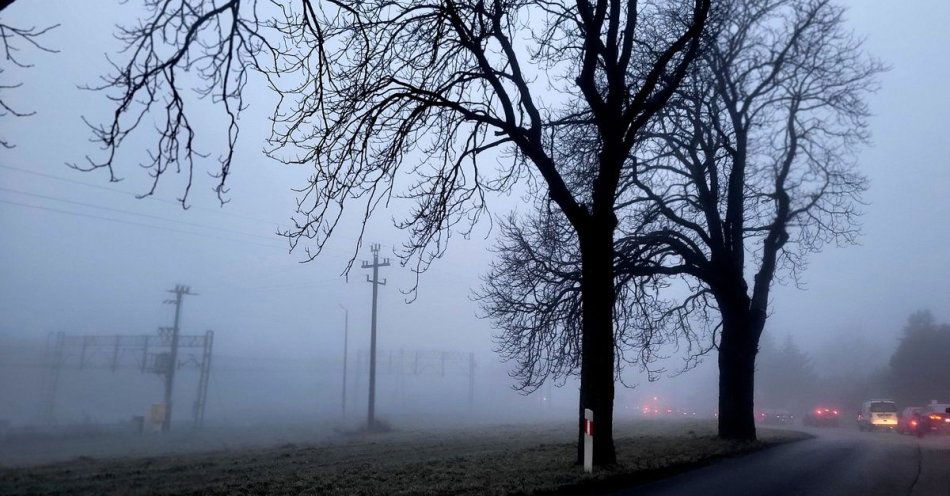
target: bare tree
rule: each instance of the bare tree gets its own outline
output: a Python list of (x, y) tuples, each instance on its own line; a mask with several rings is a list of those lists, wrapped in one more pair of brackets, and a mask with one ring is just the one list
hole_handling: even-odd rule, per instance
[[(26, 69), (33, 66), (22, 57), (21, 52), (25, 49), (53, 53), (57, 52), (41, 42), (41, 37), (59, 25), (53, 25), (41, 28), (33, 26), (29, 27), (19, 27), (8, 23), (0, 18), (0, 47), (4, 56), (0, 64), (0, 77), (12, 68)], [(34, 115), (34, 111), (24, 110), (6, 100), (4, 94), (9, 90), (20, 87), (22, 83), (9, 83), (0, 81), (0, 118), (11, 117), (25, 117)], [(4, 137), (0, 137), (0, 146), (8, 149), (16, 146)], [(12, 4), (14, 0), (2, 0), (0, 4), (0, 13)]]
[(864, 52), (861, 41), (845, 26), (844, 9), (829, 0), (736, 0), (724, 3), (703, 59), (654, 127), (655, 147), (649, 159), (642, 160), (632, 184), (650, 200), (646, 205), (657, 229), (637, 240), (648, 244), (659, 243), (676, 251), (682, 271), (711, 293), (722, 320), (718, 346), (720, 375), (719, 434), (724, 438), (755, 439), (753, 400), (755, 358), (768, 313), (771, 286), (780, 270), (796, 281), (809, 253), (820, 250), (826, 243), (851, 243), (857, 233), (856, 218), (866, 180), (857, 170), (855, 149), (868, 140), (866, 96), (877, 87), (876, 76), (884, 68)]
[[(234, 147), (243, 86), (249, 67), (263, 73), (282, 99), (274, 114), (268, 154), (288, 164), (306, 164), (315, 168), (310, 183), (300, 190), (298, 222), (284, 233), (293, 247), (307, 239), (309, 259), (317, 256), (338, 223), (344, 206), (358, 201), (366, 220), (384, 203), (398, 197), (416, 206), (400, 224), (410, 235), (399, 255), (419, 273), (442, 254), (452, 232), (467, 232), (484, 214), (486, 193), (505, 190), (529, 175), (537, 178), (576, 234), (581, 260), (581, 410), (591, 407), (598, 419), (599, 440), (594, 455), (595, 464), (614, 463), (612, 424), (614, 367), (613, 336), (615, 202), (621, 173), (644, 127), (673, 94), (697, 54), (710, 0), (611, 0), (567, 2), (547, 1), (415, 1), (313, 2), (306, 0), (276, 7), (278, 15), (268, 18), (254, 0), (147, 0), (149, 15), (140, 23), (119, 33), (127, 45), (125, 59), (102, 87), (118, 102), (111, 122), (93, 129), (106, 150), (106, 159), (91, 159), (84, 169), (113, 168), (117, 147), (153, 112), (158, 115), (159, 140), (151, 155), (150, 172), (156, 181), (170, 169), (192, 173), (197, 154), (181, 76), (192, 67), (206, 83), (201, 93), (223, 103), (230, 120), (227, 149), (220, 160), (218, 194), (223, 194)], [(583, 190), (571, 190), (562, 174), (570, 167), (557, 161), (562, 129), (581, 125), (597, 135), (597, 161)], [(482, 162), (500, 153), (503, 158), (494, 172)]]
[[(497, 257), (475, 296), (485, 314), (500, 331), (496, 336), (496, 350), (502, 357), (516, 364), (510, 375), (516, 379), (515, 389), (531, 393), (549, 380), (562, 383), (565, 378), (578, 374), (581, 363), (581, 258), (573, 231), (560, 213), (549, 209), (543, 209), (534, 216), (510, 216), (502, 221), (499, 242), (495, 250)], [(623, 381), (621, 373), (626, 366), (634, 366), (652, 382), (667, 370), (657, 362), (680, 351), (685, 361), (674, 373), (681, 373), (696, 365), (697, 359), (712, 349), (706, 330), (711, 320), (702, 301), (693, 295), (679, 301), (664, 296), (669, 280), (659, 274), (659, 264), (631, 266), (619, 251), (614, 257), (615, 270), (614, 339), (615, 374), (618, 381)], [(663, 258), (663, 254), (655, 253), (654, 260)], [(641, 260), (651, 258), (646, 254), (640, 254)]]
[[(700, 57), (684, 83), (644, 133), (645, 138), (631, 152), (634, 158), (622, 171), (615, 207), (619, 221), (614, 263), (616, 277), (666, 277), (690, 291), (678, 319), (688, 332), (664, 334), (670, 339), (685, 337), (688, 343), (700, 342), (690, 353), (706, 351), (702, 343), (711, 343), (719, 352), (720, 378), (719, 433), (723, 438), (754, 439), (753, 395), (756, 352), (768, 312), (770, 288), (776, 277), (784, 274), (796, 281), (808, 255), (830, 242), (849, 244), (857, 233), (856, 217), (866, 179), (857, 171), (855, 149), (868, 140), (866, 95), (876, 88), (876, 75), (884, 68), (864, 53), (860, 41), (844, 26), (844, 9), (827, 0), (730, 0), (717, 3)], [(548, 295), (549, 281), (571, 273), (564, 261), (525, 243), (508, 244), (522, 236), (516, 228), (508, 228), (503, 248), (525, 252), (508, 257), (545, 274), (520, 272), (509, 263), (510, 286), (523, 294)], [(494, 314), (507, 339), (525, 335), (522, 316)], [(552, 332), (547, 317), (530, 317), (540, 324), (528, 341), (534, 348)], [(532, 349), (512, 348), (527, 369), (539, 359)], [(490, 295), (489, 310), (507, 304), (503, 290)], [(512, 312), (552, 312), (553, 305), (520, 308), (508, 305)], [(590, 166), (581, 159), (574, 166), (584, 172)], [(539, 262), (523, 259), (526, 253), (543, 259)], [(660, 299), (625, 303), (655, 304)], [(535, 229), (530, 219), (522, 228)]]

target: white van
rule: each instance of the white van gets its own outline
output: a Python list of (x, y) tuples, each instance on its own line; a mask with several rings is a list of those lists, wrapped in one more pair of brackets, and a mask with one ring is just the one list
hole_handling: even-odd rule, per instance
[(883, 429), (894, 429), (898, 424), (898, 410), (894, 401), (890, 400), (870, 400), (863, 403), (862, 408), (857, 420), (859, 429), (865, 431)]

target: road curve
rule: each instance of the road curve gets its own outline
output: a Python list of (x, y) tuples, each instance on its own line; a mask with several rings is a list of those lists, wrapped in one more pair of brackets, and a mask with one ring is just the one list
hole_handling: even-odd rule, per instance
[(764, 495), (776, 496), (787, 495), (888, 495), (950, 496), (950, 435), (928, 437), (920, 440), (911, 436), (902, 436), (892, 432), (866, 433), (848, 429), (802, 429), (816, 438), (789, 444), (720, 462), (664, 480), (620, 491), (616, 495), (658, 496), (677, 495), (727, 496)]

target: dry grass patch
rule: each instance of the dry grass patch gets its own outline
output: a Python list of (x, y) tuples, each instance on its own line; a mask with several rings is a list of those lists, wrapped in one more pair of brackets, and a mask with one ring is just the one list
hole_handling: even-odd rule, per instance
[(573, 424), (534, 426), (512, 426), (431, 433), (416, 431), (357, 435), (340, 442), (305, 445), (285, 445), (268, 449), (252, 449), (138, 459), (78, 459), (72, 462), (0, 472), (0, 494), (281, 494), (412, 495), (460, 494), (473, 495), (589, 493), (649, 480), (717, 459), (800, 438), (801, 434), (785, 431), (767, 431), (757, 443), (724, 442), (715, 438), (712, 422), (680, 422), (640, 421), (619, 424), (616, 433), (619, 465), (587, 475), (574, 465)]

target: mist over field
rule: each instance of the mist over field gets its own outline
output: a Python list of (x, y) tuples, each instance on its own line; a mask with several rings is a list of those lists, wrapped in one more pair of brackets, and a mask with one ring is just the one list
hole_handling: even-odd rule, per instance
[[(0, 0), (0, 141), (0, 492), (116, 491), (41, 465), (62, 461), (133, 477), (141, 457), (179, 456), (159, 463), (243, 466), (264, 493), (386, 494), (387, 485), (361, 487), (350, 463), (364, 463), (386, 481), (408, 470), (431, 485), (397, 485), (406, 494), (506, 494), (533, 489), (513, 483), (522, 466), (544, 467), (526, 478), (539, 493), (622, 490), (740, 454), (777, 453), (820, 441), (866, 453), (864, 429), (874, 430), (871, 400), (893, 402), (893, 430), (950, 405), (950, 168), (947, 159), (950, 3), (932, 0), (904, 4), (879, 0), (770, 0), (605, 2), (607, 18), (638, 8), (643, 20), (617, 39), (596, 29), (608, 44), (636, 35), (630, 67), (610, 77), (611, 63), (595, 63), (590, 90), (580, 80), (583, 29), (569, 29), (528, 7), (451, 1), (407, 31), (344, 20), (328, 1), (262, 5), (220, 0), (130, 1)], [(763, 81), (748, 101), (774, 90), (746, 120), (728, 121), (729, 93), (715, 83), (714, 45), (731, 46), (741, 28), (751, 31), (748, 54), (723, 59), (739, 66), (763, 56), (777, 69), (746, 71)], [(923, 488), (949, 481), (947, 434), (872, 444), (897, 459), (922, 448)], [(469, 45), (425, 23), (471, 24), (472, 44), (483, 43), (497, 82), (465, 85), (463, 49)], [(726, 181), (739, 164), (733, 143), (751, 133), (738, 233), (745, 241), (723, 262), (734, 213)], [(226, 45), (234, 21), (216, 20), (195, 35), (206, 45), (158, 71), (202, 14), (223, 16), (240, 5), (242, 47)], [(582, 474), (585, 408), (610, 435), (610, 451), (594, 452), (594, 477)], [(623, 133), (610, 132), (592, 93), (610, 94), (618, 77), (624, 85)], [(190, 474), (164, 487), (141, 481), (140, 492), (234, 491)], [(164, 19), (147, 49), (123, 50), (125, 43), (149, 37), (115, 27), (145, 26), (142, 19)], [(678, 46), (643, 102), (630, 95), (649, 84), (659, 47)], [(495, 463), (507, 474), (498, 487), (459, 473)], [(635, 136), (617, 160), (616, 177), (606, 172), (614, 135)], [(698, 117), (739, 123), (734, 131), (688, 120), (691, 97)], [(599, 190), (614, 177), (607, 221), (599, 221)], [(690, 166), (685, 150), (718, 166), (722, 176)], [(802, 490), (856, 492), (842, 479)], [(293, 479), (335, 447), (343, 451), (300, 480)], [(285, 458), (291, 467), (267, 474), (256, 461)], [(903, 468), (873, 488), (904, 488)], [(560, 23), (587, 22), (570, 1)], [(610, 224), (610, 237), (602, 246), (584, 236)], [(823, 431), (822, 409), (834, 412), (835, 431)], [(506, 21), (489, 30), (488, 9)], [(425, 468), (458, 457), (459, 467)], [(362, 6), (366, 19), (389, 11)], [(798, 64), (799, 72), (780, 68), (786, 57)], [(760, 488), (783, 486), (763, 475)], [(378, 53), (357, 48), (379, 41)], [(178, 17), (155, 6), (183, 9)], [(227, 462), (206, 454), (225, 450)]]

